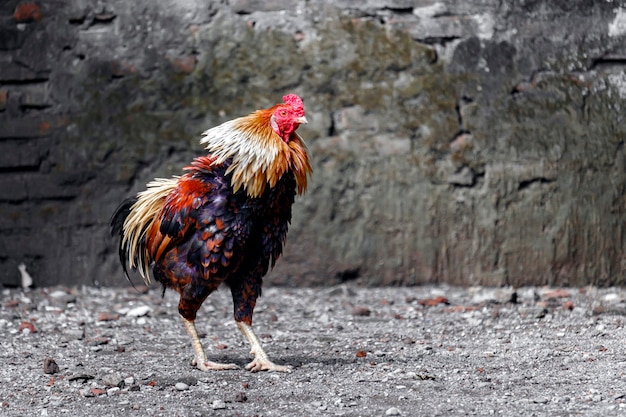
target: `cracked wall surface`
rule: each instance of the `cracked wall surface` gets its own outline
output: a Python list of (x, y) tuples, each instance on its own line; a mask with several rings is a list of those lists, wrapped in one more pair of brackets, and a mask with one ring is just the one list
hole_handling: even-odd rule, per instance
[(9, 0), (0, 4), (0, 282), (6, 286), (19, 284), (18, 263), (24, 263), (38, 285), (65, 284), (126, 285), (117, 261), (116, 242), (108, 236), (107, 223), (117, 204), (154, 177), (175, 174), (192, 158), (202, 153), (198, 134), (211, 126), (276, 102), (288, 91), (303, 96), (310, 124), (300, 129), (310, 148), (315, 170), (307, 196), (298, 200), (284, 255), (266, 281), (289, 285), (327, 285), (355, 279), (367, 285), (443, 282), (467, 285), (542, 285), (623, 284), (626, 270), (624, 219), (626, 111), (626, 5), (619, 1), (369, 0), (363, 2), (316, 0), (230, 1), (170, 0), (147, 2), (58, 0), (31, 2)]

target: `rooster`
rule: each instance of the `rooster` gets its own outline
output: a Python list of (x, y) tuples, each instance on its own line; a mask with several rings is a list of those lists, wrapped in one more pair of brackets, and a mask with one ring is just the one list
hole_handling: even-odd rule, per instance
[(197, 333), (195, 322), (197, 311), (208, 296), (223, 283), (230, 288), (234, 305), (234, 321), (249, 343), (254, 359), (245, 368), (254, 372), (266, 370), (289, 372), (291, 367), (275, 364), (268, 358), (251, 326), (256, 299), (261, 295), (262, 278), (281, 255), (291, 217), (291, 210), (296, 194), (300, 195), (306, 190), (308, 177), (312, 171), (304, 141), (296, 132), (299, 125), (307, 123), (302, 100), (298, 95), (290, 94), (283, 97), (283, 103), (224, 123), (204, 132), (201, 140), (209, 154), (194, 159), (181, 176), (165, 179), (157, 179), (147, 184), (147, 189), (121, 203), (111, 219), (111, 234), (120, 236), (119, 255), (125, 275), (130, 280), (127, 269), (138, 270), (147, 285), (151, 282), (150, 266), (154, 277), (163, 287), (173, 289), (180, 294), (178, 310), (185, 328), (190, 337), (195, 354), (194, 365), (202, 371), (238, 368), (235, 364), (216, 363), (208, 360)]

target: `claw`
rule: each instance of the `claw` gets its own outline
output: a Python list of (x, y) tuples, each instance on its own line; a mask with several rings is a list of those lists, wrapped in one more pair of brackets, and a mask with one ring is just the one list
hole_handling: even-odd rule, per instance
[(252, 372), (266, 371), (275, 372), (284, 372), (289, 373), (293, 370), (291, 366), (278, 365), (268, 360), (265, 360), (257, 357), (244, 368)]

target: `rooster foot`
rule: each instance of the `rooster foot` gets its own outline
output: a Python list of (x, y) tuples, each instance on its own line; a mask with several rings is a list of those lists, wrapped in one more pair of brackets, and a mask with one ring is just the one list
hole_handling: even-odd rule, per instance
[(291, 366), (286, 366), (274, 364), (274, 363), (267, 359), (257, 357), (253, 361), (246, 365), (246, 369), (252, 371), (250, 372), (266, 371), (281, 372), (285, 372), (289, 373), (293, 370)]
[(206, 360), (199, 363), (195, 358), (191, 364), (196, 367), (200, 370), (203, 371), (223, 370), (240, 369), (237, 365), (232, 363), (228, 364), (219, 363)]

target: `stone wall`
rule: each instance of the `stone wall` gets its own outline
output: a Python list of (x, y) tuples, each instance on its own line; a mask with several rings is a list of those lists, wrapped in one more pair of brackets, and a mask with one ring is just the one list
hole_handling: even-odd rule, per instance
[(288, 91), (303, 96), (310, 124), (300, 130), (308, 141), (315, 171), (308, 194), (297, 202), (285, 254), (267, 280), (279, 285), (328, 284), (357, 279), (365, 285), (435, 283), (500, 285), (551, 284), (555, 285), (623, 284), (626, 268), (624, 218), (626, 180), (624, 146), (626, 135), (626, 5), (620, 1), (525, 0), (521, 1), (343, 0), (237, 0), (209, 2), (202, 0), (125, 1), (50, 0), (33, 3), (5, 0), (0, 5), (0, 283), (18, 285), (18, 264), (24, 262), (36, 285), (67, 284), (125, 285), (107, 223), (118, 202), (141, 189), (152, 177), (176, 174), (194, 156), (202, 153), (198, 133), (216, 124), (275, 103)]

